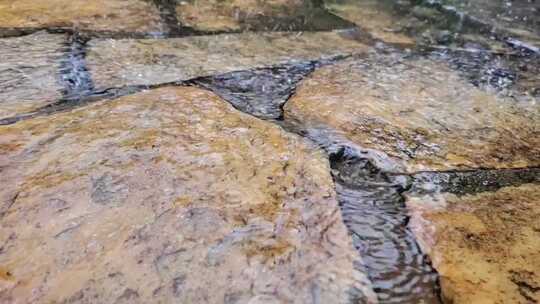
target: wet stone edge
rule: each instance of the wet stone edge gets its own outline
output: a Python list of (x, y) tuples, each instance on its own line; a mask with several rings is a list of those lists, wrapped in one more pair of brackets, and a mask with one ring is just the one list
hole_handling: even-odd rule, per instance
[(427, 0), (418, 0), (413, 2), (414, 5), (410, 7), (410, 3), (405, 4), (398, 1), (393, 3), (397, 9), (408, 13), (415, 6), (418, 6), (433, 9), (440, 13), (450, 22), (459, 24), (460, 28), (465, 28), (476, 29), (477, 32), (483, 35), (488, 36), (498, 41), (503, 42), (510, 47), (527, 55), (535, 54), (540, 55), (540, 49), (521, 40), (512, 36), (514, 35), (503, 28), (498, 27), (483, 20), (476, 18), (465, 12), (463, 12), (452, 6), (448, 6), (439, 1)]
[[(144, 0), (152, 3), (158, 10), (161, 20), (166, 28), (164, 32), (137, 32), (92, 30), (80, 28), (73, 26), (9, 27), (0, 27), (0, 39), (5, 38), (25, 36), (31, 34), (41, 31), (45, 31), (52, 34), (62, 34), (77, 35), (86, 39), (97, 38), (120, 39), (156, 39), (179, 38), (193, 36), (204, 36), (226, 34), (235, 34), (247, 31), (256, 32), (297, 31), (315, 32), (322, 31), (328, 31), (351, 28), (358, 28), (355, 24), (330, 12), (325, 8), (322, 0), (311, 0), (313, 10), (306, 16), (275, 17), (267, 16), (259, 16), (255, 19), (251, 20), (254, 24), (248, 28), (237, 30), (222, 30), (210, 31), (198, 30), (188, 26), (184, 26), (180, 21), (176, 13), (177, 0)], [(319, 22), (319, 18), (325, 20), (325, 22)]]
[(459, 196), (476, 194), (484, 192), (493, 192), (505, 187), (514, 187), (529, 183), (540, 184), (540, 167), (528, 167), (530, 168), (506, 169), (479, 169), (467, 171), (429, 172), (421, 172), (411, 175), (413, 182), (409, 192), (413, 194), (425, 194), (437, 192), (445, 192), (455, 194)]
[(350, 56), (337, 56), (329, 59), (282, 64), (209, 76), (204, 76), (191, 79), (150, 85), (136, 85), (117, 88), (110, 88), (98, 91), (94, 89), (91, 77), (88, 72), (84, 61), (86, 40), (78, 36), (73, 36), (68, 45), (68, 50), (62, 60), (60, 72), (60, 82), (63, 88), (63, 99), (31, 112), (0, 119), (0, 125), (9, 125), (25, 120), (75, 109), (100, 101), (113, 99), (147, 90), (155, 89), (168, 86), (197, 86), (212, 91), (239, 110), (259, 118), (267, 120), (283, 120), (283, 107), (289, 97), (293, 95), (297, 84), (317, 67), (344, 59)]
[(366, 273), (371, 281), (380, 303), (428, 303), (435, 304), (442, 303), (438, 274), (432, 266), (429, 257), (424, 254), (417, 243), (414, 234), (408, 228), (409, 218), (403, 193), (409, 190), (412, 182), (410, 177), (388, 175), (360, 152), (348, 146), (329, 146), (327, 150), (343, 220), (353, 239), (353, 244), (362, 258), (364, 265), (357, 265), (358, 269)]
[(160, 17), (162, 21), (167, 28), (167, 37), (180, 37), (185, 36), (194, 35), (198, 32), (189, 27), (184, 27), (178, 19), (176, 12), (177, 0), (152, 0), (153, 3), (159, 11)]
[(59, 81), (63, 88), (62, 92), (63, 96), (62, 100), (67, 101), (77, 101), (91, 94), (94, 90), (94, 85), (86, 65), (86, 45), (89, 39), (86, 39), (77, 34), (69, 35), (66, 47), (66, 51), (64, 57), (60, 60)]
[(302, 63), (287, 64), (271, 67), (267, 67), (243, 71), (237, 71), (215, 76), (199, 78), (190, 82), (213, 92), (228, 102), (240, 111), (244, 112), (259, 118), (267, 120), (283, 120), (283, 107), (286, 102), (294, 92), (298, 83), (312, 72), (323, 63), (315, 61), (300, 62)]

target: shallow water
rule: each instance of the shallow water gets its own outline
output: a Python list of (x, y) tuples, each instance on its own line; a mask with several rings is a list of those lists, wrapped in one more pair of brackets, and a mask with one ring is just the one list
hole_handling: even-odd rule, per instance
[[(37, 18), (23, 8), (32, 4), (6, 0), (4, 17), (0, 2), (0, 91), (1, 125), (12, 125), (20, 121), (67, 111), (100, 101), (166, 86), (196, 86), (212, 91), (242, 112), (281, 126), (286, 130), (302, 136), (327, 153), (344, 222), (362, 261), (356, 266), (368, 277), (380, 303), (441, 303), (438, 275), (408, 226), (409, 214), (404, 202), (404, 191), (429, 192), (445, 191), (462, 194), (490, 191), (504, 186), (538, 182), (538, 169), (464, 173), (444, 172), (396, 173), (381, 165), (373, 155), (366, 157), (363, 150), (331, 132), (322, 134), (317, 128), (302, 128), (284, 116), (283, 108), (302, 81), (319, 68), (350, 58), (357, 58), (370, 73), (382, 57), (428, 59), (447, 64), (466, 81), (484, 92), (510, 99), (537, 112), (540, 92), (540, 1), (446, 0), (345, 0), (277, 2), (260, 8), (254, 1), (216, 2), (157, 0), (143, 2), (156, 10), (154, 16), (144, 8), (120, 7), (118, 12), (92, 8), (64, 18), (47, 17)], [(390, 66), (373, 80), (396, 77)], [(50, 11), (62, 12), (63, 1), (54, 0)], [(99, 20), (120, 26), (104, 29)], [(352, 43), (360, 43), (370, 50), (364, 53)], [(227, 36), (254, 31), (253, 36)], [(152, 20), (138, 26), (136, 18)], [(45, 43), (50, 34), (59, 39)], [(332, 32), (332, 36), (315, 36), (319, 33)], [(21, 37), (33, 37), (30, 41), (16, 40)], [(280, 36), (271, 36), (277, 32), (288, 32)], [(121, 25), (128, 20), (133, 26)]]
[(419, 248), (411, 231), (407, 228), (408, 217), (402, 194), (408, 187), (409, 179), (405, 177), (392, 178), (386, 175), (377, 168), (367, 159), (362, 159), (359, 155), (346, 148), (341, 148), (330, 156), (334, 176), (337, 184), (336, 188), (345, 223), (353, 237), (355, 246), (363, 258), (365, 264), (361, 266), (367, 272), (381, 303), (440, 303), (437, 279), (437, 274)]

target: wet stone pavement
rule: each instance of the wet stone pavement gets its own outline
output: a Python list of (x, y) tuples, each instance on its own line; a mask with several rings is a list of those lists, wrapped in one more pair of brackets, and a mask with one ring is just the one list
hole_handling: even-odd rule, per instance
[(528, 303), (540, 303), (540, 4), (535, 1), (440, 0), (435, 1), (353, 0), (154, 0), (30, 1), (0, 0), (0, 303)]

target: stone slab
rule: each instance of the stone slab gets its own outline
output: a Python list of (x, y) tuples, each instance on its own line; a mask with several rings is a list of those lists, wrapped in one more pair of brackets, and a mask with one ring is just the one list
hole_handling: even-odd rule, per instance
[(15, 38), (0, 39), (0, 119), (32, 111), (59, 100), (62, 96), (62, 87), (59, 73), (62, 59), (67, 46), (67, 35), (56, 35), (39, 32), (34, 34)]
[(228, 34), (169, 39), (153, 39), (93, 40), (88, 43), (87, 65), (97, 90), (134, 85), (151, 85), (184, 80), (200, 77), (281, 64), (333, 58), (333, 57), (365, 52), (367, 47), (355, 40), (348, 30), (335, 32), (255, 33)]
[(411, 215), (410, 225), (425, 253), (429, 255), (440, 276), (443, 299), (448, 303), (540, 303), (540, 220), (540, 186), (536, 184), (526, 184), (518, 187), (506, 187), (497, 191), (459, 196), (447, 193), (422, 196), (410, 195), (407, 202)]
[(183, 26), (188, 26), (198, 31), (217, 32), (244, 31), (248, 30), (267, 31), (317, 30), (329, 30), (348, 27), (353, 25), (323, 9), (321, 1), (305, 0), (273, 0), (269, 1), (251, 0), (190, 0), (180, 2), (176, 7), (177, 18)]
[(399, 55), (375, 55), (362, 59), (352, 59), (319, 69), (303, 80), (296, 89), (296, 93), (285, 106), (285, 120), (312, 134), (326, 132), (361, 148), (378, 151), (385, 158), (390, 160), (389, 164), (381, 165), (384, 170), (406, 173), (440, 170), (467, 170), (477, 168), (520, 168), (540, 165), (540, 107), (537, 99), (520, 102), (483, 91), (462, 79), (457, 72), (453, 71), (444, 63), (425, 59), (405, 58)]
[(326, 156), (297, 136), (287, 133), (281, 128), (241, 113), (212, 93), (192, 87), (165, 87), (94, 104), (87, 107), (0, 127), (0, 282), (0, 303), (348, 303), (353, 300), (374, 304), (376, 300), (364, 274), (354, 268), (361, 262), (342, 221)]
[(6, 29), (51, 28), (63, 28), (90, 31), (124, 32), (133, 33), (162, 33), (164, 30), (157, 7), (150, 1), (134, 0), (55, 0), (41, 1), (29, 0), (2, 0), (0, 4), (0, 28)]

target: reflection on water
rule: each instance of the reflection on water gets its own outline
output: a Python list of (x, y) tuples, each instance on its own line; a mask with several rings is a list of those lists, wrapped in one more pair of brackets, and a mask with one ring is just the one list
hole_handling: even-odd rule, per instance
[(405, 177), (391, 178), (383, 173), (366, 159), (360, 158), (346, 148), (342, 148), (330, 156), (334, 176), (337, 184), (337, 191), (344, 220), (353, 237), (353, 241), (365, 264), (361, 265), (370, 278), (381, 303), (440, 303), (436, 273), (420, 250), (411, 231), (407, 228), (408, 218), (407, 211), (401, 193), (406, 189), (408, 181)]

